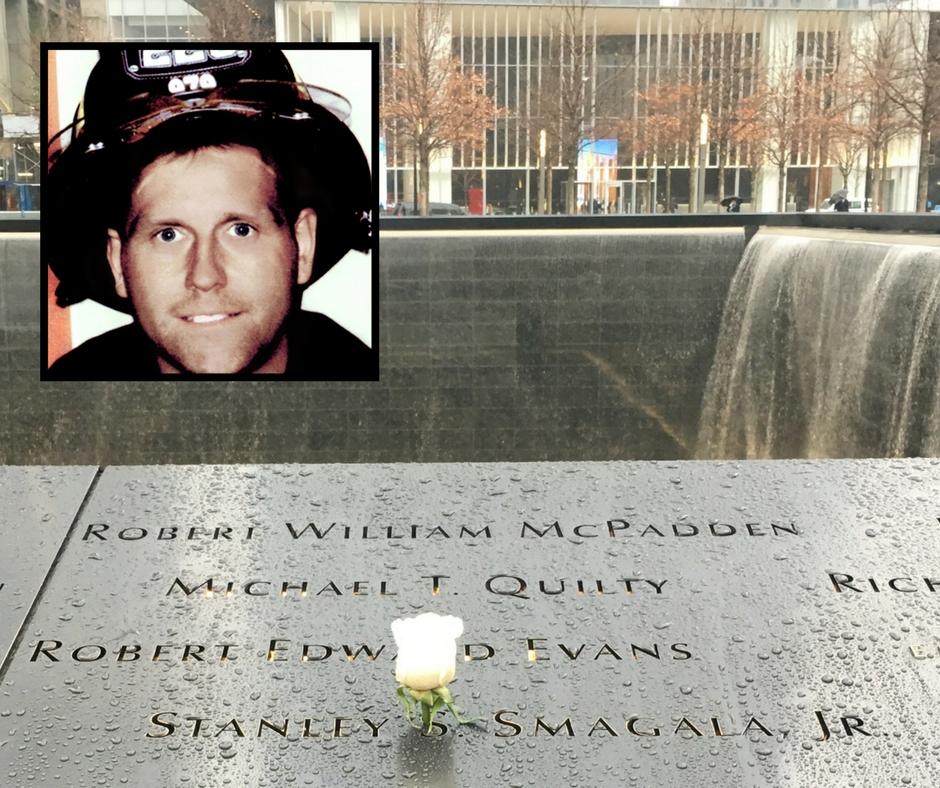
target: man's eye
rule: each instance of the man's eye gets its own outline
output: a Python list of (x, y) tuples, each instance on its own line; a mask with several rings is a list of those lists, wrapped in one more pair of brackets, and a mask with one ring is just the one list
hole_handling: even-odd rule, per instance
[(250, 225), (246, 223), (237, 223), (232, 226), (230, 233), (236, 236), (244, 238), (251, 236), (254, 232), (254, 228)]
[(167, 243), (173, 242), (180, 237), (180, 233), (175, 228), (164, 228), (157, 233), (156, 237), (161, 241)]

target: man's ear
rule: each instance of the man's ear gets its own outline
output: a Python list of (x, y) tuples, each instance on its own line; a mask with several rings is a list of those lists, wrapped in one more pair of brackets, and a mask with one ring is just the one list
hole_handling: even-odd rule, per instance
[(294, 226), (294, 234), (297, 246), (298, 262), (297, 285), (305, 285), (310, 279), (313, 272), (313, 265), (316, 243), (317, 214), (310, 208), (305, 208), (299, 214)]
[(124, 280), (121, 262), (121, 256), (122, 242), (119, 234), (116, 230), (108, 228), (107, 250), (107, 256), (109, 265), (115, 284), (115, 289), (118, 295), (123, 298), (128, 298), (128, 295)]

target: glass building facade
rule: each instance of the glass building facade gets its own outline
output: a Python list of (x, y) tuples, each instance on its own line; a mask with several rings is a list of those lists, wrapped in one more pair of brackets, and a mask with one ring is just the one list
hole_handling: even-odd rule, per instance
[[(661, 82), (686, 80), (704, 93), (700, 101), (714, 128), (736, 100), (749, 96), (760, 70), (774, 69), (775, 60), (789, 59), (809, 82), (830, 75), (874, 10), (884, 4), (862, 0), (751, 0), (747, 2), (611, 2), (596, 0), (590, 3), (447, 3), (451, 51), (463, 69), (485, 76), (486, 91), (501, 109), (478, 145), (458, 147), (439, 159), (430, 183), (431, 200), (465, 203), (468, 189), (479, 188), (497, 212), (524, 213), (533, 208), (539, 173), (539, 130), (533, 125), (546, 115), (545, 102), (560, 101), (557, 88), (567, 72), (577, 71), (583, 82), (581, 120), (586, 144), (601, 137), (617, 136), (616, 177), (609, 177), (600, 203), (628, 212), (663, 209), (667, 163), (673, 209), (691, 204), (698, 150), (694, 142), (676, 146), (665, 163), (661, 154), (653, 160), (634, 137), (642, 124), (632, 126), (634, 139), (623, 137), (624, 122), (643, 117), (642, 94)], [(329, 3), (289, 0), (277, 4), (278, 39), (296, 41), (364, 40), (381, 44), (383, 92), (396, 77), (396, 64), (407, 41), (412, 4), (393, 2)], [(754, 208), (774, 210), (774, 172), (756, 168), (746, 146), (737, 141), (734, 145), (706, 145), (703, 196), (706, 204), (723, 194), (753, 195)], [(834, 162), (809, 138), (794, 146), (786, 177), (787, 210), (799, 210), (812, 206), (842, 182)], [(414, 159), (405, 135), (392, 123), (383, 128), (387, 158), (387, 198), (390, 203), (412, 200)], [(885, 174), (890, 209), (908, 210), (917, 175), (908, 140), (893, 148), (894, 167)], [(560, 209), (567, 171), (558, 142), (550, 152), (552, 207)], [(849, 178), (852, 193), (865, 191), (865, 166), (862, 162)], [(719, 169), (724, 177), (724, 189), (718, 190)], [(579, 204), (587, 194), (579, 184)], [(603, 132), (620, 124), (618, 133)]]
[[(464, 71), (479, 74), (499, 110), (476, 144), (457, 146), (432, 161), (430, 200), (467, 204), (474, 189), (495, 212), (526, 213), (534, 208), (540, 175), (540, 134), (556, 102), (560, 109), (559, 84), (576, 72), (581, 89), (578, 99), (585, 154), (578, 161), (579, 201), (593, 210), (597, 195), (604, 210), (638, 212), (663, 209), (667, 191), (674, 210), (695, 204), (697, 186), (706, 204), (723, 193), (750, 196), (753, 210), (776, 210), (772, 171), (755, 167), (748, 144), (720, 145), (706, 145), (707, 165), (699, 169), (700, 150), (693, 140), (653, 157), (638, 140), (645, 112), (641, 97), (658, 83), (686, 80), (706, 94), (700, 103), (714, 131), (735, 100), (749, 96), (760, 69), (771, 68), (783, 49), (809, 80), (831, 73), (873, 11), (885, 5), (875, 0), (613, 0), (444, 2), (448, 17), (446, 43)], [(7, 71), (24, 58), (13, 55), (14, 47), (32, 46), (17, 31), (35, 12), (79, 8), (84, 38), (156, 42), (207, 40), (214, 33), (209, 14), (258, 12), (272, 39), (294, 42), (372, 41), (380, 44), (382, 92), (393, 87), (408, 37), (414, 3), (393, 1), (231, 0), (46, 0), (14, 0), (6, 4), (5, 32), (10, 48)], [(808, 139), (794, 148), (786, 176), (787, 210), (813, 206), (832, 187), (842, 184), (837, 168), (820, 147)], [(413, 199), (414, 157), (405, 131), (392, 121), (382, 126), (387, 205)], [(918, 140), (894, 143), (886, 176), (887, 210), (915, 210)], [(549, 139), (546, 167), (551, 206), (559, 211), (569, 175), (560, 141)], [(863, 158), (849, 177), (850, 191), (859, 196), (866, 191), (866, 164)], [(602, 166), (590, 150), (614, 144), (613, 158), (603, 156), (603, 177), (590, 170)], [(12, 142), (5, 147), (5, 174), (15, 171)], [(940, 0), (930, 0), (929, 9), (940, 12)], [(596, 195), (599, 176), (604, 184)]]
[(182, 0), (107, 0), (107, 10), (111, 40), (119, 41), (187, 41), (204, 39), (209, 31), (206, 18), (192, 5)]

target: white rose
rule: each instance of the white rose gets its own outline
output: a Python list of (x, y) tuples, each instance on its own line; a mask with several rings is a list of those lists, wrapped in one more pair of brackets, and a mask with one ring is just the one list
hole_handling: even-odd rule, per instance
[(398, 651), (394, 676), (399, 683), (413, 690), (424, 691), (444, 686), (454, 679), (456, 664), (456, 639), (463, 633), (463, 623), (460, 618), (452, 616), (441, 616), (434, 613), (426, 613), (415, 617), (393, 621), (391, 626)]

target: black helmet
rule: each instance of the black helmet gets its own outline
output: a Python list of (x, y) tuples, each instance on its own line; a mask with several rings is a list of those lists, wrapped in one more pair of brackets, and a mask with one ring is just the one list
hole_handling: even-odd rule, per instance
[(61, 133), (71, 130), (72, 140), (65, 149), (53, 154), (43, 196), (44, 255), (60, 282), (55, 294), (61, 307), (89, 298), (127, 313), (131, 304), (116, 294), (106, 255), (106, 229), (114, 223), (108, 208), (116, 199), (113, 174), (150, 140), (184, 134), (214, 125), (267, 138), (291, 163), (287, 169), (298, 207), (312, 207), (318, 214), (316, 246), (312, 284), (351, 249), (366, 251), (371, 247), (372, 180), (365, 154), (347, 124), (350, 104), (338, 94), (298, 82), (283, 52), (273, 45), (252, 45), (251, 49), (155, 50), (106, 47), (100, 50), (100, 58), (88, 78), (83, 98), (72, 123), (50, 141), (50, 150)]

